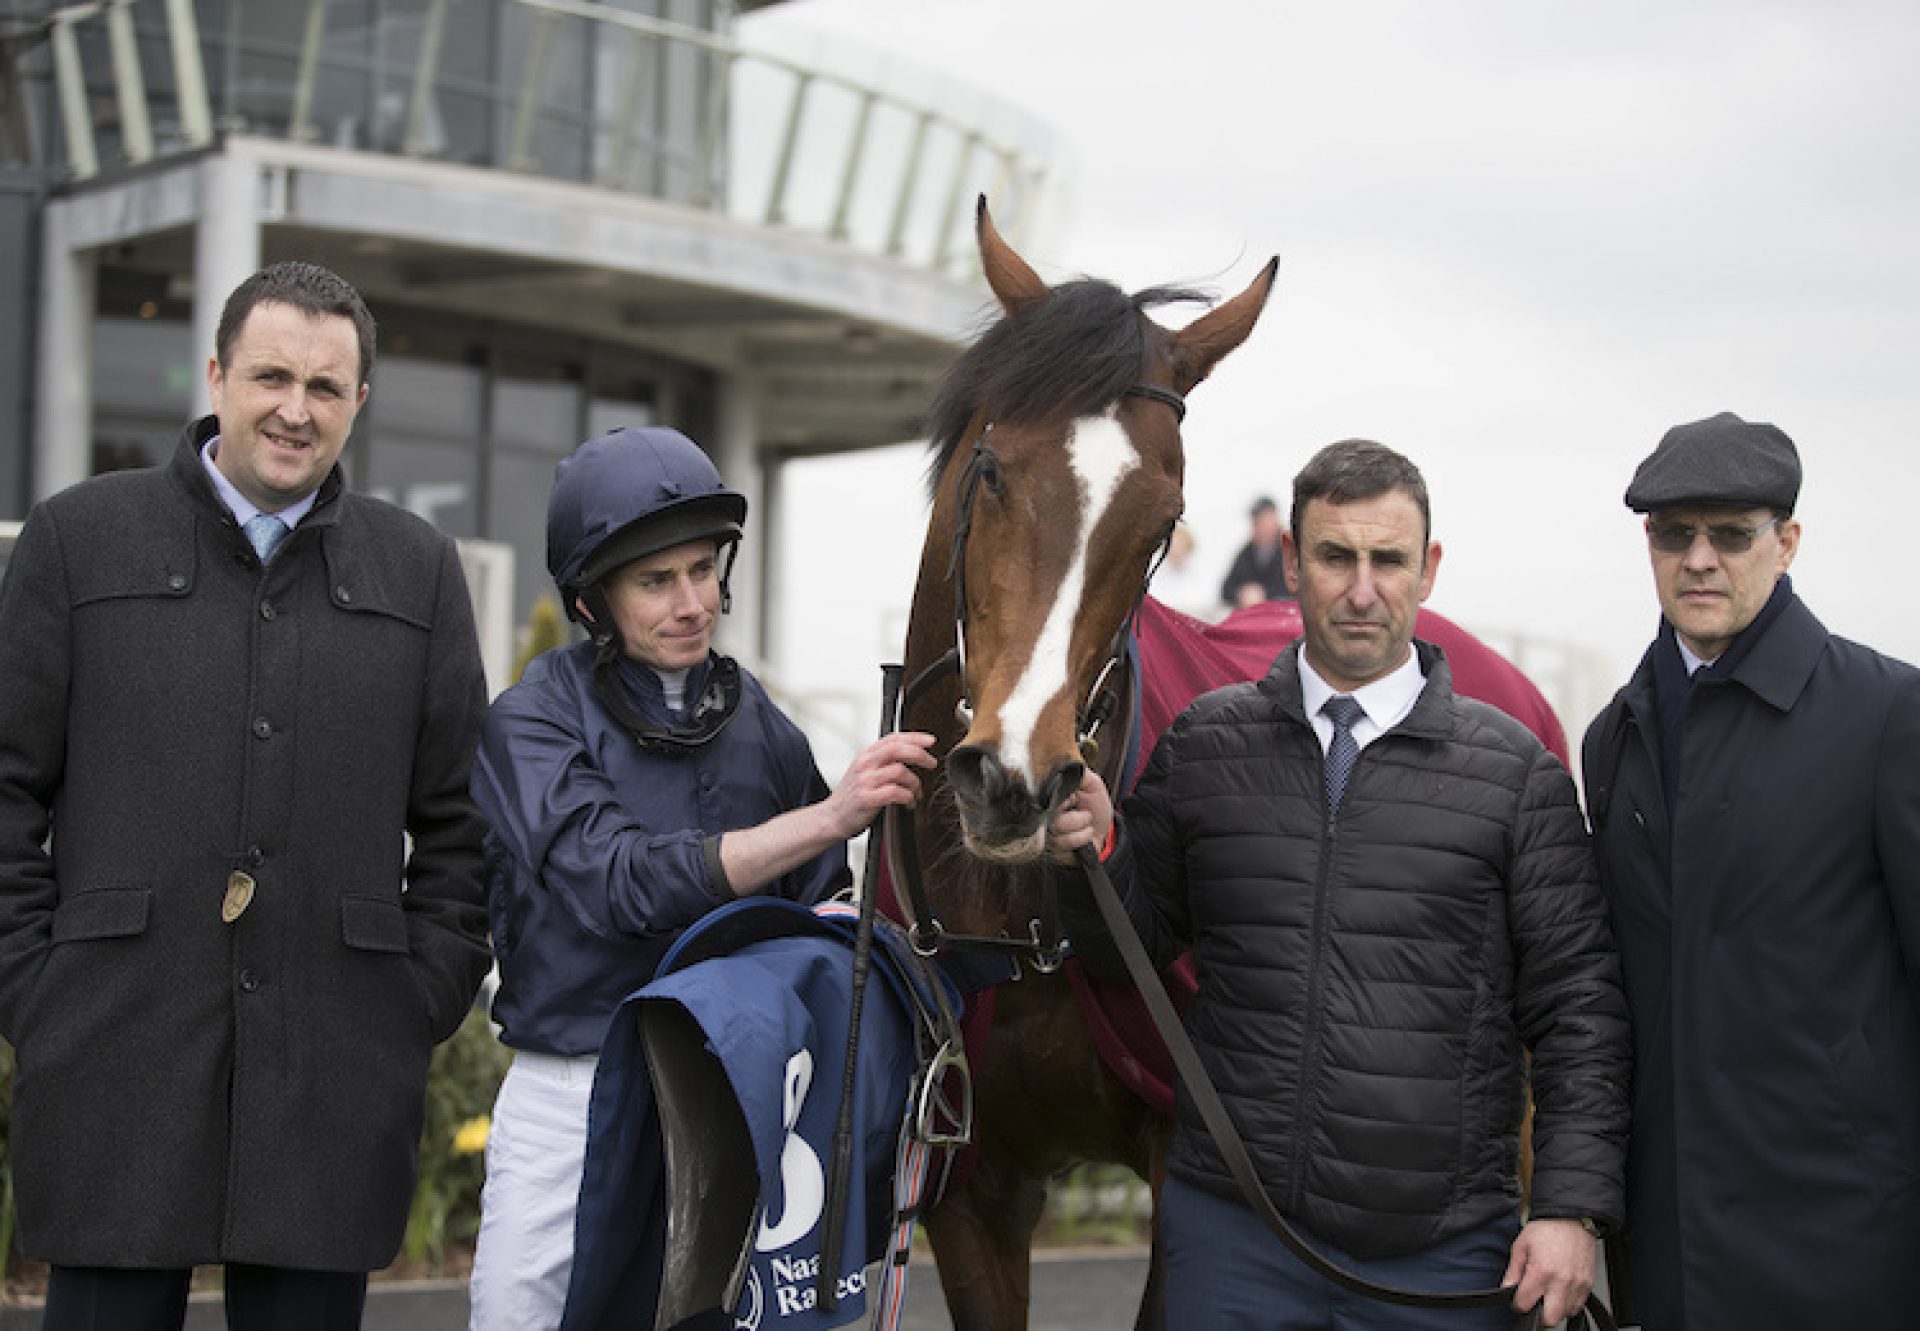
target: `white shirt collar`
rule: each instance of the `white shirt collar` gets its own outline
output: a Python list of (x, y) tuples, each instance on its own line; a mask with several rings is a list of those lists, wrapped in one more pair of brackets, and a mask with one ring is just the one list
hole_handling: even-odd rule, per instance
[[(1353, 733), (1357, 744), (1361, 747), (1403, 720), (1417, 701), (1426, 683), (1418, 652), (1414, 649), (1400, 668), (1353, 691), (1350, 696), (1361, 705), (1366, 717), (1354, 727)], [(1304, 711), (1324, 745), (1331, 741), (1332, 722), (1320, 712), (1326, 701), (1338, 692), (1313, 669), (1304, 646), (1297, 656)]]
[(1694, 653), (1676, 633), (1675, 641), (1680, 653), (1683, 664), (1689, 676), (1696, 674), (1699, 670), (1713, 664), (1717, 657), (1712, 660), (1701, 657)]
[[(262, 511), (237, 490), (216, 464), (214, 459), (220, 437), (216, 434), (203, 445), (199, 453), (200, 459), (217, 493), (242, 528)], [(289, 529), (295, 527), (314, 506), (317, 500), (317, 490), (273, 514), (284, 522)]]

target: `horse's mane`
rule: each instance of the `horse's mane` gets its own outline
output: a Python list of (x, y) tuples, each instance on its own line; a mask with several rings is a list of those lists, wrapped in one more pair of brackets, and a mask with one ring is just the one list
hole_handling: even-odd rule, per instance
[(1129, 296), (1112, 283), (1083, 277), (1054, 287), (1049, 294), (998, 320), (952, 365), (929, 412), (930, 440), (929, 491), (933, 490), (976, 412), (984, 410), (998, 423), (1031, 423), (1052, 417), (1079, 417), (1102, 411), (1138, 380), (1145, 349), (1144, 311), (1163, 304), (1210, 301), (1207, 292), (1170, 286), (1150, 288)]

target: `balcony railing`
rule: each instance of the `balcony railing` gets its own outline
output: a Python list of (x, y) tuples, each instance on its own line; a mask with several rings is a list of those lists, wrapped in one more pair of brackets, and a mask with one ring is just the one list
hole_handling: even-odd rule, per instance
[(973, 196), (990, 193), (998, 221), (1018, 239), (1040, 211), (1049, 171), (1044, 135), (1033, 123), (974, 94), (964, 99), (987, 109), (967, 120), (920, 91), (909, 93), (709, 31), (579, 0), (399, 0), (350, 7), (350, 21), (323, 0), (228, 4), (223, 22), (198, 22), (192, 0), (92, 0), (63, 7), (0, 37), (0, 156), (79, 182), (208, 146), (224, 131), (486, 167), (581, 183), (812, 234), (946, 273), (966, 259)]

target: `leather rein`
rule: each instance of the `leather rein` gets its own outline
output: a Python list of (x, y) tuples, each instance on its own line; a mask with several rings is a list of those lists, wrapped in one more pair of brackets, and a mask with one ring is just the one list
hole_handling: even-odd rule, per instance
[[(1010, 959), (1013, 980), (1020, 979), (1022, 962), (1039, 974), (1049, 974), (1059, 969), (1068, 952), (1052, 873), (1043, 875), (1041, 913), (1029, 921), (1027, 938), (959, 934), (947, 930), (934, 911), (925, 884), (914, 825), (898, 806), (889, 806), (885, 817), (892, 875), (904, 891), (912, 916), (907, 938), (915, 951), (930, 958), (944, 949), (999, 954)], [(954, 646), (914, 677), (901, 692), (897, 703), (902, 717), (919, 696), (950, 673), (957, 673), (961, 698), (954, 711), (961, 726), (971, 726), (974, 710), (966, 676), (966, 636), (968, 617), (965, 566), (975, 499), (982, 485), (998, 496), (1004, 485), (997, 452), (992, 447), (993, 422), (989, 421), (974, 442), (971, 455), (958, 483), (958, 511), (947, 575), (954, 597)], [(1076, 715), (1076, 743), (1089, 766), (1097, 763), (1100, 753), (1099, 732), (1118, 710), (1129, 641), (1139, 605), (1168, 547), (1170, 531), (1161, 541), (1129, 611), (1116, 631), (1103, 664)], [(1142, 382), (1123, 390), (1122, 396), (1136, 396), (1167, 405), (1182, 422), (1186, 409), (1184, 398), (1171, 389)]]

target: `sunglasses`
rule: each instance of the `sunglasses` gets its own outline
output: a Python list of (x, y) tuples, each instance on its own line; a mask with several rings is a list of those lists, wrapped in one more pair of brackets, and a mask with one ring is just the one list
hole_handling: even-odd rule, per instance
[(1777, 516), (1752, 528), (1731, 524), (1716, 524), (1704, 527), (1647, 520), (1645, 528), (1649, 544), (1654, 551), (1665, 554), (1684, 554), (1691, 550), (1697, 537), (1704, 533), (1715, 551), (1723, 556), (1747, 553), (1760, 535), (1777, 526), (1783, 519)]

